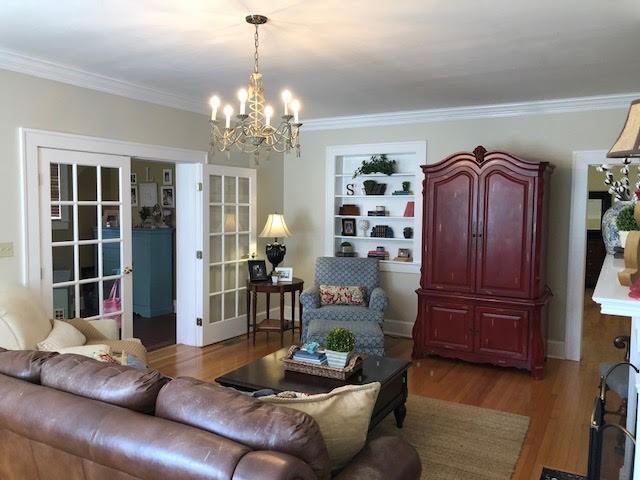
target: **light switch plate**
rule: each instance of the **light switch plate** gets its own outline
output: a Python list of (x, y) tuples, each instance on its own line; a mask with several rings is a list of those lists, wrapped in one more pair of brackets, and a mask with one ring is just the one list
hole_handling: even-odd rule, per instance
[(3, 242), (5, 243), (0, 243), (0, 257), (13, 257), (14, 255), (14, 249), (13, 242)]

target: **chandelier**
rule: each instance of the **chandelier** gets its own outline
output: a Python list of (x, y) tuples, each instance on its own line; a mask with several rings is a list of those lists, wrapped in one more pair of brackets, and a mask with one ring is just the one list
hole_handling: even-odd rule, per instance
[(258, 26), (267, 23), (267, 17), (260, 15), (250, 15), (246, 17), (246, 22), (255, 26), (254, 41), (255, 39), (254, 69), (249, 78), (248, 88), (242, 88), (238, 91), (237, 96), (240, 103), (239, 113), (235, 117), (235, 122), (231, 122), (234, 110), (231, 104), (226, 104), (222, 110), (224, 117), (224, 129), (218, 117), (218, 110), (221, 104), (220, 98), (216, 95), (212, 96), (210, 100), (211, 111), (210, 130), (210, 142), (209, 149), (212, 154), (217, 150), (221, 152), (229, 152), (234, 145), (239, 151), (246, 153), (253, 153), (257, 157), (261, 151), (289, 152), (293, 147), (300, 156), (299, 130), (302, 125), (299, 121), (300, 101), (293, 98), (290, 90), (284, 90), (281, 95), (283, 103), (283, 113), (279, 125), (273, 125), (274, 108), (266, 102), (262, 79), (262, 75), (259, 71), (259, 56), (258, 52), (259, 42)]

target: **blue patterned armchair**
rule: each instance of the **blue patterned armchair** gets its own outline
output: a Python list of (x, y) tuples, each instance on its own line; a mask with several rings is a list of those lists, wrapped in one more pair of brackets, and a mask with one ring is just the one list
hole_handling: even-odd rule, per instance
[[(356, 337), (356, 351), (380, 355), (384, 355), (384, 340), (382, 330), (385, 309), (388, 301), (384, 290), (378, 286), (379, 263), (377, 259), (367, 258), (319, 257), (316, 261), (315, 286), (302, 292), (300, 300), (304, 308), (302, 317), (303, 327), (303, 341), (316, 341), (323, 343), (328, 331), (337, 326), (343, 326), (350, 329)], [(365, 306), (331, 305), (320, 306), (319, 285), (365, 286)]]

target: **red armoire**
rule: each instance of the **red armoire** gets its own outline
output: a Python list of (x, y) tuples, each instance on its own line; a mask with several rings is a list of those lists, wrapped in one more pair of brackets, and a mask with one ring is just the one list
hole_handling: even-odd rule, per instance
[(542, 378), (545, 357), (547, 313), (551, 292), (546, 283), (546, 240), (550, 174), (554, 168), (548, 163), (523, 160), (505, 152), (488, 152), (481, 145), (471, 153), (458, 153), (436, 164), (424, 166), (423, 250), (420, 287), (418, 291), (418, 315), (413, 330), (414, 358), (432, 354), (465, 360), (529, 369), (536, 378)]

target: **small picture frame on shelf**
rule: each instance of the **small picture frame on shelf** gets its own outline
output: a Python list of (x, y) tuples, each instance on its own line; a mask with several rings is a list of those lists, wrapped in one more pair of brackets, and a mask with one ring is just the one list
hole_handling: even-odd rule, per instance
[(342, 221), (342, 236), (357, 236), (356, 229), (356, 220), (353, 218), (343, 218)]
[(267, 273), (266, 263), (265, 260), (248, 260), (249, 279), (253, 282), (256, 281), (265, 281), (269, 280), (269, 276)]
[(293, 279), (293, 269), (290, 267), (276, 267), (275, 270), (278, 274), (279, 278), (280, 281), (287, 282), (291, 282)]

